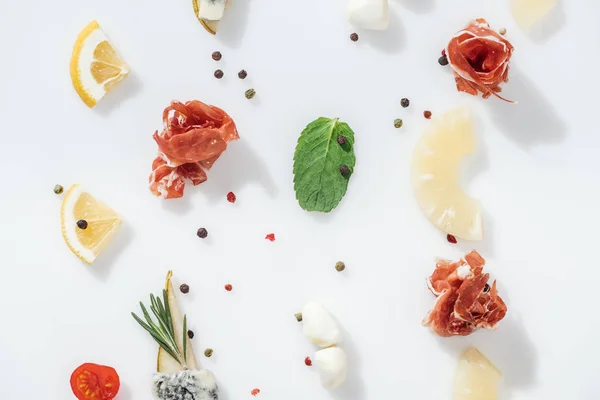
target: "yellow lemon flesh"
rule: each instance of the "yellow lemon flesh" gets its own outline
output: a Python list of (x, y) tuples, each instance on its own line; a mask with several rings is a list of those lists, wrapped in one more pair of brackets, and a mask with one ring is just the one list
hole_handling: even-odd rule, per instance
[[(110, 208), (96, 199), (78, 185), (73, 185), (65, 194), (61, 210), (61, 226), (63, 238), (71, 251), (87, 264), (92, 264), (100, 253), (109, 243), (117, 231), (121, 223), (120, 217)], [(83, 230), (78, 225), (78, 221), (84, 221), (87, 225)]]
[(129, 72), (129, 68), (118, 54), (96, 21), (92, 21), (80, 33), (74, 46), (70, 64), (70, 72), (73, 85), (77, 93), (88, 107), (94, 107), (101, 98), (112, 89), (114, 85), (126, 77)]

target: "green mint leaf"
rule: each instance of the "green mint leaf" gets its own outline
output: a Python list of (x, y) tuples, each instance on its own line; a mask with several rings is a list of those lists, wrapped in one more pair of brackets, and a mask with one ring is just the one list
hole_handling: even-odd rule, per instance
[[(294, 187), (299, 204), (304, 210), (311, 211), (330, 212), (339, 204), (346, 192), (349, 178), (353, 172), (356, 161), (354, 151), (354, 134), (348, 124), (341, 122), (337, 119), (330, 119), (321, 117), (312, 122), (303, 130), (297, 144), (294, 156)], [(349, 172), (345, 177), (340, 171), (341, 165), (347, 165)], [(345, 144), (340, 145), (337, 140), (339, 136), (345, 137)]]

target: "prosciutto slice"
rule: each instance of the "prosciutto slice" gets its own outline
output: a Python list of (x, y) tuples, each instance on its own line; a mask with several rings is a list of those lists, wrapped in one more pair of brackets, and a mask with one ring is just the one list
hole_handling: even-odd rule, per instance
[(219, 108), (195, 100), (184, 103), (174, 101), (163, 111), (163, 131), (154, 133), (153, 137), (158, 146), (159, 154), (153, 161), (152, 172), (149, 178), (150, 190), (157, 196), (161, 196), (165, 199), (183, 197), (186, 179), (190, 181), (195, 186), (207, 181), (206, 171), (210, 169), (214, 163), (226, 149), (228, 142), (240, 139), (234, 122), (229, 115)]
[(423, 325), (430, 327), (435, 333), (442, 337), (459, 336), (466, 336), (482, 328), (493, 330), (496, 326), (506, 315), (507, 307), (498, 294), (495, 280), (489, 287), (489, 274), (482, 272), (486, 261), (475, 251), (471, 251), (464, 259), (454, 262), (439, 259), (433, 274), (427, 279), (428, 287), (437, 298), (433, 308), (423, 321)]
[(450, 65), (453, 69), (456, 83), (458, 90), (476, 96), (481, 92), (483, 98), (488, 98), (493, 95), (507, 102), (516, 103), (502, 97), (498, 94), (502, 89), (499, 85), (508, 81), (509, 63), (514, 47), (505, 37), (493, 30), (485, 19), (478, 19), (469, 23), (465, 28), (454, 35), (449, 42), (446, 49), (446, 54)]

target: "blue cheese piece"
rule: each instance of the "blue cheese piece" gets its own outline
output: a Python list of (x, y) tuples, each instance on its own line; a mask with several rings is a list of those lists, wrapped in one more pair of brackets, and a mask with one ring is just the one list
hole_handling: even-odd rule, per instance
[(198, 0), (199, 10), (198, 17), (206, 20), (213, 21), (219, 21), (223, 16), (227, 1), (228, 0)]
[(155, 398), (159, 400), (219, 400), (218, 387), (214, 375), (208, 370), (188, 370), (169, 374), (159, 373), (154, 374), (152, 385), (152, 391)]

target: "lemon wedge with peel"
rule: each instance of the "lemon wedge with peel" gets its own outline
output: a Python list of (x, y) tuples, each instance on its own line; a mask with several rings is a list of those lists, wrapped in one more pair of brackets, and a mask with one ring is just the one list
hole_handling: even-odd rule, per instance
[(444, 232), (466, 240), (482, 240), (483, 234), (482, 213), (480, 203), (463, 192), (459, 184), (458, 173), (460, 162), (467, 155), (474, 152), (476, 145), (474, 127), (469, 108), (460, 108), (451, 111), (433, 120), (420, 137), (413, 153), (411, 169), (413, 191), (420, 208), (428, 219), (439, 229)]
[(92, 264), (101, 252), (111, 240), (117, 231), (121, 223), (120, 216), (110, 208), (96, 199), (78, 185), (74, 185), (66, 192), (61, 209), (61, 225), (63, 238), (71, 251), (87, 264)]
[(101, 98), (112, 89), (114, 85), (126, 77), (129, 72), (129, 68), (118, 54), (99, 25), (97, 21), (91, 21), (80, 33), (73, 48), (70, 64), (70, 73), (73, 85), (77, 93), (88, 107), (93, 108)]

